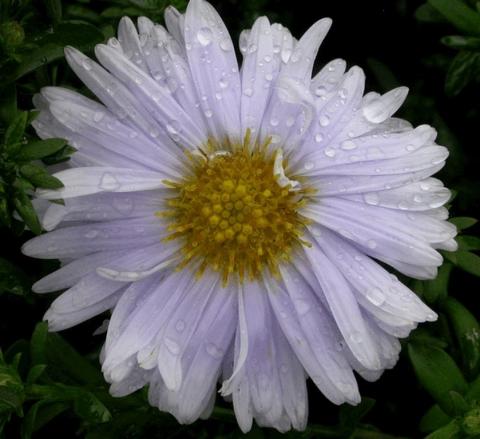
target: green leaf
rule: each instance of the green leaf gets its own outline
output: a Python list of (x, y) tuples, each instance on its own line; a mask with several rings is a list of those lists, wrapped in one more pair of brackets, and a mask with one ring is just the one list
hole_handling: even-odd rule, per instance
[(48, 324), (45, 322), (39, 322), (36, 326), (33, 332), (30, 344), (30, 353), (31, 361), (32, 365), (44, 364), (47, 363), (46, 347), (48, 334)]
[(19, 143), (22, 141), (27, 122), (28, 114), (27, 112), (19, 112), (7, 129), (4, 138), (4, 142), (6, 146)]
[(4, 187), (0, 182), (0, 224), (2, 224), (10, 228), (12, 221), (11, 215), (10, 211), (6, 192)]
[(440, 13), (458, 29), (463, 32), (470, 35), (480, 35), (480, 15), (460, 0), (428, 0), (428, 3)]
[(438, 301), (442, 300), (448, 296), (448, 288), (450, 276), (451, 271), (453, 267), (449, 262), (445, 263), (439, 268), (437, 277), (430, 281), (423, 281), (423, 297), (427, 303), (432, 304)]
[(7, 293), (22, 296), (29, 294), (30, 290), (30, 283), (28, 278), (26, 274), (19, 268), (4, 258), (0, 258), (0, 294)]
[(448, 252), (444, 253), (446, 258), (454, 264), (465, 271), (477, 276), (480, 276), (480, 257), (473, 253), (466, 251), (459, 251), (451, 253)]
[(474, 37), (466, 37), (458, 35), (454, 35), (452, 36), (446, 36), (441, 39), (441, 42), (447, 46), (455, 49), (464, 50), (476, 50), (480, 49), (480, 38)]
[(469, 217), (454, 217), (449, 219), (449, 221), (457, 227), (458, 231), (461, 231), (471, 227), (477, 223), (478, 221), (477, 219)]
[(444, 426), (450, 422), (452, 418), (445, 413), (437, 404), (432, 406), (422, 418), (419, 425), (420, 431), (425, 432), (430, 432), (438, 429)]
[(458, 420), (454, 420), (450, 422), (450, 423), (436, 431), (428, 435), (425, 439), (461, 439), (461, 429), (459, 425)]
[(53, 23), (54, 24), (61, 22), (62, 18), (62, 7), (61, 0), (44, 0), (47, 12)]
[(429, 23), (442, 23), (446, 21), (444, 16), (431, 6), (427, 2), (417, 8), (415, 12), (415, 18), (419, 21)]
[(15, 195), (14, 202), (15, 209), (28, 227), (33, 233), (37, 234), (41, 234), (41, 226), (37, 216), (30, 199), (23, 191), (17, 191)]
[(466, 251), (476, 250), (480, 250), (480, 238), (475, 236), (465, 235), (461, 235), (456, 238), (459, 248), (459, 250)]
[(480, 408), (476, 407), (467, 413), (464, 417), (462, 424), (463, 430), (469, 437), (476, 438), (480, 435)]
[(470, 401), (480, 401), (480, 376), (478, 376), (474, 381), (470, 383), (470, 386), (466, 394), (466, 399)]
[(465, 50), (459, 52), (452, 61), (447, 72), (445, 87), (446, 95), (453, 96), (458, 95), (468, 84), (468, 83), (477, 78), (480, 67), (480, 53)]
[(43, 364), (37, 364), (31, 368), (28, 374), (26, 382), (27, 384), (31, 384), (35, 383), (45, 370), (47, 366)]
[(50, 175), (46, 169), (36, 165), (30, 164), (25, 164), (20, 169), (21, 174), (37, 187), (52, 189), (58, 189), (63, 187), (63, 183), (58, 179)]
[(69, 408), (68, 404), (64, 402), (52, 402), (48, 400), (41, 400), (32, 405), (32, 406), (26, 415), (22, 427), (22, 439), (30, 439), (33, 433), (42, 427), (54, 418)]
[(10, 411), (14, 411), (21, 416), (22, 410), (22, 405), (25, 397), (23, 385), (20, 377), (16, 369), (13, 365), (6, 364), (0, 350), (0, 413)]
[(16, 85), (11, 85), (0, 89), (0, 120), (6, 125), (10, 124), (16, 116), (17, 112), (17, 102)]
[(443, 304), (443, 308), (449, 318), (452, 327), (459, 346), (464, 366), (469, 376), (474, 377), (480, 372), (480, 325), (472, 313), (459, 302), (450, 296)]
[(18, 161), (29, 161), (41, 159), (56, 153), (62, 149), (67, 143), (67, 141), (63, 139), (58, 139), (52, 138), (52, 139), (30, 142), (23, 146), (15, 158)]
[(451, 391), (456, 392), (462, 396), (467, 391), (468, 387), (464, 377), (452, 358), (444, 351), (438, 348), (427, 345), (415, 343), (409, 343), (408, 348), (408, 353), (418, 379), (421, 384), (430, 394), (444, 411), (451, 416), (457, 416), (457, 406), (455, 398), (452, 398)]
[(68, 145), (56, 153), (47, 157), (43, 158), (42, 161), (47, 165), (52, 165), (60, 163), (65, 161), (69, 159), (70, 157), (76, 150), (75, 148)]
[(74, 397), (74, 409), (78, 416), (90, 423), (95, 424), (107, 422), (111, 419), (111, 414), (107, 408), (96, 396), (89, 392), (84, 391), (83, 389), (79, 389), (77, 394)]
[(45, 350), (47, 358), (46, 364), (49, 366), (47, 372), (49, 376), (53, 379), (67, 383), (77, 384), (100, 385), (104, 383), (103, 377), (100, 371), (81, 355), (77, 352), (59, 335), (55, 333), (48, 333)]
[(63, 57), (64, 53), (64, 47), (71, 45), (82, 51), (87, 51), (93, 48), (94, 45), (103, 41), (104, 39), (103, 33), (96, 27), (92, 25), (84, 23), (64, 22), (55, 28), (53, 32), (46, 35), (36, 41), (37, 47), (22, 55), (22, 61), (10, 69), (3, 81), (5, 83), (12, 82), (44, 65)]
[(340, 425), (349, 429), (353, 430), (356, 426), (368, 412), (372, 409), (375, 404), (375, 400), (370, 398), (362, 398), (361, 403), (355, 406), (352, 406), (345, 404), (340, 407), (339, 415), (339, 419)]

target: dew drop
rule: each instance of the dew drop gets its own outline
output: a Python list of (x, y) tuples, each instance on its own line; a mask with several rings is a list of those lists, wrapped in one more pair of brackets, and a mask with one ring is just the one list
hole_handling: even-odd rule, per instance
[(205, 117), (210, 118), (214, 115), (213, 114), (212, 110), (208, 109), (207, 108), (204, 112)]
[(326, 95), (327, 91), (327, 89), (323, 86), (319, 86), (317, 87), (316, 87), (314, 92), (316, 96), (321, 97)]
[(349, 150), (353, 150), (357, 148), (357, 147), (356, 143), (351, 140), (346, 140), (341, 143), (341, 149), (349, 151)]
[(253, 89), (251, 88), (246, 88), (243, 90), (243, 94), (248, 97), (251, 97), (253, 94)]
[(98, 123), (99, 122), (104, 118), (105, 114), (103, 112), (99, 111), (96, 111), (93, 116), (93, 120)]
[(213, 343), (208, 343), (206, 347), (206, 350), (209, 355), (216, 359), (222, 359), (223, 357), (223, 350), (219, 348)]
[(277, 118), (273, 117), (272, 117), (270, 121), (270, 124), (273, 126), (278, 126), (279, 122), (279, 120)]
[(213, 33), (211, 29), (207, 27), (201, 27), (197, 33), (197, 39), (202, 46), (208, 46), (210, 43), (211, 45)]
[(315, 140), (315, 142), (320, 143), (323, 141), (324, 137), (321, 133), (317, 133), (314, 138)]
[(170, 353), (174, 355), (178, 355), (180, 351), (180, 348), (177, 342), (176, 342), (172, 339), (168, 337), (167, 336), (164, 340), (164, 343)]
[(339, 95), (341, 99), (345, 99), (348, 95), (348, 91), (344, 88), (343, 88), (338, 91), (338, 95)]
[(330, 117), (327, 115), (324, 114), (320, 116), (319, 120), (319, 124), (324, 127), (328, 126), (330, 123)]
[(335, 157), (336, 153), (336, 151), (333, 147), (329, 146), (327, 146), (324, 150), (324, 154), (328, 157), (332, 158)]
[(84, 59), (82, 62), (82, 66), (86, 71), (90, 71), (92, 69), (93, 65), (92, 61), (89, 59)]
[(229, 84), (227, 79), (224, 77), (222, 77), (219, 81), (219, 85), (221, 89), (223, 89), (227, 88)]
[(310, 170), (314, 168), (314, 163), (312, 162), (306, 162), (304, 165), (304, 169), (306, 170)]
[(183, 332), (185, 328), (185, 322), (182, 320), (178, 320), (176, 323), (175, 327), (176, 331), (181, 332)]
[(295, 299), (296, 308), (298, 315), (302, 316), (303, 315), (307, 314), (310, 310), (311, 309), (310, 304), (306, 301), (302, 299), (297, 299), (296, 301)]
[(85, 238), (92, 239), (98, 236), (99, 232), (96, 230), (90, 230), (85, 235), (84, 234)]
[(381, 305), (385, 302), (386, 298), (381, 289), (377, 287), (373, 287), (366, 292), (366, 298), (373, 304), (377, 306)]
[(109, 172), (105, 172), (102, 176), (100, 181), (99, 188), (108, 191), (112, 191), (119, 188), (121, 186), (119, 182), (115, 176)]
[(353, 331), (353, 332), (349, 334), (349, 338), (352, 342), (357, 343), (361, 343), (362, 341), (362, 337), (361, 333), (357, 331)]
[(370, 249), (374, 249), (378, 246), (377, 245), (376, 241), (373, 240), (371, 239), (367, 241), (367, 245)]
[(417, 194), (413, 197), (414, 202), (419, 203), (421, 203), (423, 200), (422, 196), (421, 196)]
[(232, 45), (229, 38), (226, 38), (222, 40), (221, 41), (219, 44), (221, 49), (226, 52), (230, 51), (232, 47)]
[(366, 203), (370, 205), (378, 205), (379, 203), (379, 197), (377, 193), (371, 192), (373, 193), (366, 193), (363, 198)]

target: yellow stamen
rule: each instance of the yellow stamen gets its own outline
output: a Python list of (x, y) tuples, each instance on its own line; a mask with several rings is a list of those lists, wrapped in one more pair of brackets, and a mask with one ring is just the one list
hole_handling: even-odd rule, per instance
[[(166, 239), (179, 239), (184, 257), (179, 268), (192, 264), (197, 267), (197, 275), (201, 275), (208, 267), (218, 272), (225, 286), (231, 277), (236, 277), (241, 283), (246, 275), (251, 279), (260, 278), (265, 269), (275, 276), (280, 262), (289, 260), (293, 247), (310, 244), (301, 239), (307, 220), (297, 212), (308, 200), (311, 189), (304, 185), (294, 191), (280, 187), (274, 175), (275, 154), (269, 151), (270, 138), (262, 144), (250, 145), (249, 133), (242, 144), (228, 145), (228, 154), (204, 154), (189, 161), (185, 177), (179, 182), (165, 182), (175, 195), (168, 202), (168, 215), (161, 213), (157, 215), (171, 221), (168, 229), (173, 233)], [(223, 149), (211, 141), (204, 148), (210, 153)]]

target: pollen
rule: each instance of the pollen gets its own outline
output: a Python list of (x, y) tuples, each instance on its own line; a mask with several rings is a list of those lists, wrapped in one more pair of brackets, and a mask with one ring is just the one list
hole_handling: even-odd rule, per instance
[(293, 250), (297, 247), (309, 244), (301, 239), (308, 221), (298, 212), (307, 203), (312, 191), (305, 185), (294, 189), (289, 185), (281, 187), (274, 172), (275, 152), (269, 149), (268, 141), (261, 145), (250, 145), (247, 137), (244, 143), (236, 146), (229, 146), (229, 150), (221, 154), (213, 153), (190, 157), (190, 163), (183, 179), (169, 184), (173, 195), (168, 202), (168, 211), (158, 212), (159, 216), (166, 217), (170, 223), (168, 229), (172, 232), (166, 239), (180, 241), (183, 257), (179, 270), (190, 265), (200, 277), (207, 268), (219, 273), (225, 286), (233, 277), (241, 282), (247, 278), (251, 280), (261, 278), (266, 270), (277, 276), (279, 263), (289, 261)]

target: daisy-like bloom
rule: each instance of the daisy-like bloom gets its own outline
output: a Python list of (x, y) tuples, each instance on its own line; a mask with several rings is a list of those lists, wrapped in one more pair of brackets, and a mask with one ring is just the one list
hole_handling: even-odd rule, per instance
[(358, 404), (360, 397), (354, 371), (367, 380), (375, 380), (398, 361), (399, 338), (404, 337), (420, 322), (436, 320), (436, 315), (384, 266), (418, 279), (432, 279), (443, 259), (436, 249), (455, 250), (455, 227), (446, 221), (449, 191), (432, 175), (442, 168), (449, 151), (435, 143), (436, 130), (426, 125), (413, 128), (407, 121), (392, 117), (408, 94), (404, 86), (382, 95), (364, 92), (364, 72), (356, 66), (345, 72), (346, 62), (337, 58), (311, 77), (317, 51), (331, 24), (330, 18), (318, 21), (297, 41), (287, 29), (262, 17), (240, 35), (241, 68), (226, 27), (212, 6), (203, 0), (191, 0), (184, 15), (170, 7), (165, 14), (166, 29), (141, 16), (136, 27), (128, 17), (121, 20), (117, 38), (95, 47), (98, 64), (70, 46), (65, 52), (69, 65), (100, 102), (63, 88), (47, 87), (34, 99), (41, 116), (33, 123), (41, 138), (64, 137), (78, 150), (65, 167), (54, 175), (65, 184), (61, 190), (39, 190), (36, 204), (47, 233), (24, 244), (23, 253), (37, 258), (60, 259), (63, 267), (34, 284), (36, 293), (65, 290), (52, 304), (45, 316), (51, 330), (63, 330), (108, 310), (112, 312), (101, 357), (103, 372), (114, 396), (123, 396), (149, 384), (149, 402), (186, 424), (211, 414), (218, 388), (224, 397), (231, 399), (241, 429), (248, 432), (253, 422), (282, 431), (305, 428), (307, 417), (306, 378), (310, 378), (330, 402)]

